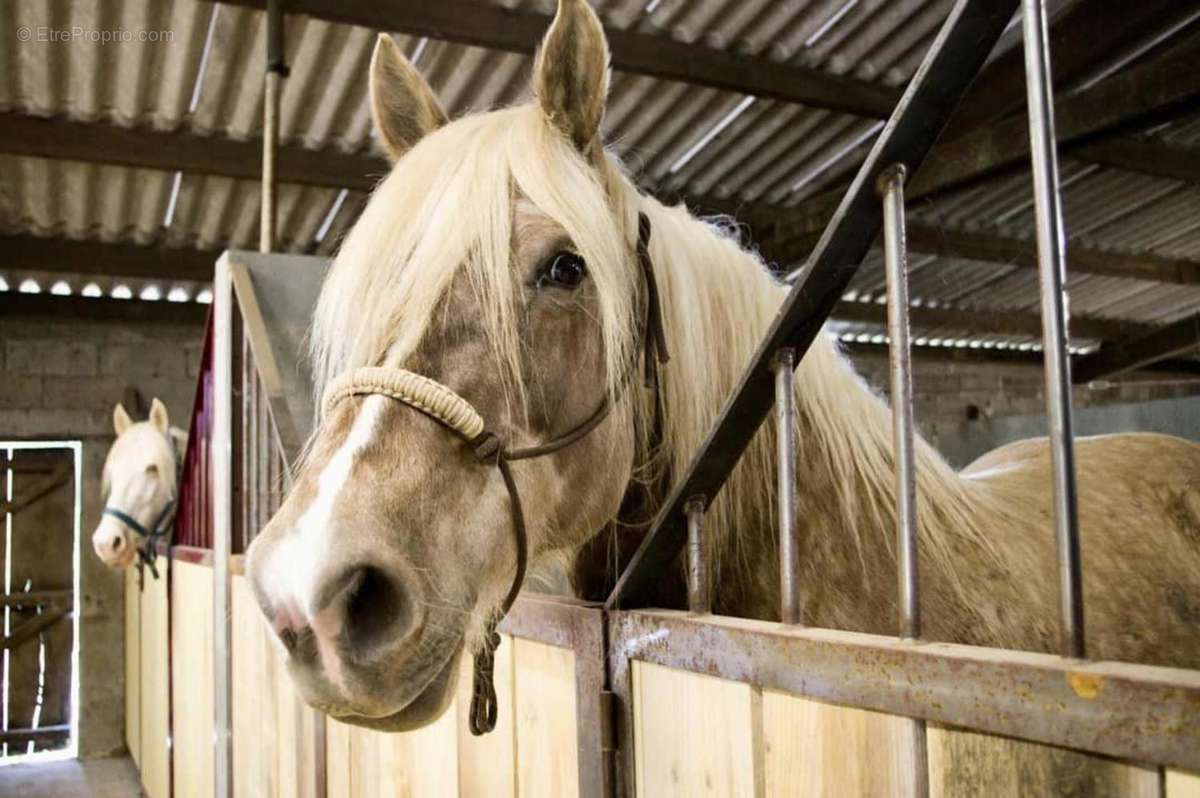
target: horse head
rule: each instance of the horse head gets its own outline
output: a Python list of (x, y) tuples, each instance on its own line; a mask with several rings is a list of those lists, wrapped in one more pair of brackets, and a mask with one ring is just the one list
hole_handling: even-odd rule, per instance
[(392, 730), (418, 727), (436, 719), (452, 698), (461, 654), (477, 651), (508, 594), (519, 566), (512, 504), (519, 490), (530, 563), (563, 561), (616, 515), (635, 470), (654, 396), (641, 379), (649, 302), (646, 266), (638, 258), (640, 196), (600, 143), (600, 128), (608, 82), (608, 52), (601, 24), (584, 0), (563, 0), (534, 62), (535, 103), (449, 120), (425, 80), (386, 35), (377, 40), (370, 73), (371, 106), (380, 141), (394, 163), (339, 251), (316, 308), (312, 338), (318, 391), (340, 376), (366, 368), (417, 375), (462, 398), (508, 450), (535, 447), (586, 427), (586, 433), (550, 454), (511, 463), (511, 491), (499, 470), (424, 406), (365, 390), (326, 405), (288, 498), (248, 550), (247, 571), (262, 611), (288, 651), (290, 673), (309, 703), (346, 722)]
[(107, 456), (103, 470), (102, 491), (105, 509), (92, 537), (94, 551), (104, 563), (115, 568), (126, 568), (136, 561), (138, 549), (146, 543), (146, 535), (162, 525), (169, 515), (176, 497), (176, 449), (166, 407), (155, 397), (147, 421), (134, 423), (120, 403), (114, 407), (113, 420), (116, 439)]

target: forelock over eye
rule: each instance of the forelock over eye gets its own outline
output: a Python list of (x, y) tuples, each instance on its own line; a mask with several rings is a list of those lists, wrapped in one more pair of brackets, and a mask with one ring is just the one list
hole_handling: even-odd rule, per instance
[(574, 289), (581, 283), (586, 275), (586, 266), (582, 257), (576, 253), (565, 251), (557, 253), (545, 262), (539, 272), (536, 282), (537, 288), (552, 287)]

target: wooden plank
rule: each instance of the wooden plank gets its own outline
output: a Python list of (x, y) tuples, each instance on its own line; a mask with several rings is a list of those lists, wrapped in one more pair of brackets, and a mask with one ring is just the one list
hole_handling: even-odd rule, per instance
[[(262, 139), (239, 140), (217, 135), (211, 136), (179, 131), (159, 131), (144, 127), (135, 128), (33, 116), (16, 112), (0, 113), (0, 152), (23, 156), (109, 163), (132, 167), (217, 175), (256, 181), (261, 178)], [(278, 149), (275, 174), (279, 182), (324, 187), (369, 190), (381, 174), (391, 170), (384, 158), (344, 153), (329, 149), (316, 153), (310, 149), (293, 145), (281, 145)], [(212, 280), (214, 258), (194, 263), (206, 276), (180, 279)], [(137, 268), (136, 261), (129, 266), (116, 268)]]
[(288, 674), (284, 658), (261, 619), (256, 619), (255, 625), (260, 631), (269, 663), (273, 708), (277, 731), (273, 742), (274, 756), (274, 778), (279, 798), (316, 798), (319, 794), (319, 786), (316, 781), (318, 764), (315, 746), (317, 740), (315, 726), (319, 721), (318, 713), (307, 705), (296, 692), (291, 678)]
[[(16, 271), (30, 271), (143, 279), (177, 280), (195, 282), (211, 282), (218, 251), (179, 247), (166, 247), (135, 244), (25, 235), (0, 236), (0, 251), (5, 252), (5, 268)], [(86, 124), (80, 132), (87, 140), (101, 134), (110, 126), (98, 124)], [(159, 154), (172, 152), (171, 147), (159, 147)], [(177, 169), (164, 163), (163, 168)], [(11, 115), (0, 114), (0, 120)], [(0, 121), (0, 131), (5, 126)], [(257, 157), (261, 159), (261, 147)]]
[(168, 798), (170, 791), (169, 711), (171, 698), (168, 687), (168, 606), (165, 575), (168, 565), (166, 557), (158, 556), (156, 566), (162, 578), (156, 580), (146, 571), (141, 599), (140, 633), (141, 647), (140, 658), (141, 688), (140, 692), (141, 764), (142, 784), (150, 798)]
[(9, 634), (0, 639), (0, 650), (16, 649), (24, 643), (34, 639), (60, 621), (71, 616), (73, 611), (64, 607), (47, 612), (41, 613), (20, 624)]
[(0, 595), (0, 607), (14, 606), (19, 607), (55, 606), (68, 608), (73, 606), (73, 589), (61, 589), (59, 590), (45, 590), (22, 592), (16, 592), (5, 595)]
[(75, 319), (90, 321), (116, 322), (129, 324), (144, 323), (198, 326), (202, 324), (208, 311), (207, 306), (193, 302), (180, 303), (161, 301), (123, 300), (104, 297), (61, 296), (47, 294), (25, 294), (6, 292), (0, 294), (0, 318), (43, 318), (56, 320)]
[(578, 796), (578, 757), (576, 725), (574, 654), (571, 650), (516, 637), (513, 648), (514, 688), (515, 701), (511, 708), (515, 722), (517, 787), (519, 796)]
[(1200, 774), (1174, 770), (1168, 770), (1165, 775), (1166, 798), (1200, 798)]
[(499, 716), (496, 728), (488, 735), (476, 736), (470, 733), (469, 712), (473, 681), (471, 663), (468, 657), (460, 667), (459, 690), (456, 698), (458, 749), (459, 796), (485, 798), (512, 798), (517, 794), (516, 767), (516, 728), (514, 698), (513, 639), (507, 635), (501, 635), (501, 644), (496, 653), (494, 673), (494, 680), (499, 708)]
[(174, 761), (173, 778), (173, 798), (211, 798), (214, 793), (214, 772), (212, 607), (213, 575), (211, 568), (183, 561), (173, 563), (172, 590), (173, 697), (172, 733)]
[(720, 796), (760, 796), (765, 793), (762, 737), (762, 701), (760, 691), (747, 684), (672, 669), (635, 660), (632, 670), (636, 783), (639, 795)]
[[(868, 117), (883, 118), (889, 114), (899, 98), (899, 89), (838, 76), (818, 69), (787, 64), (725, 50), (681, 42), (664, 35), (645, 34), (609, 26), (605, 29), (613, 69)], [(290, 0), (287, 12), (304, 14), (324, 20), (526, 54), (533, 53), (551, 23), (551, 16), (541, 13), (477, 3), (470, 0), (439, 0), (436, 4), (419, 0), (397, 0), (384, 4), (363, 0)], [(264, 9), (266, 0), (225, 0), (240, 5)]]
[(67, 723), (35, 728), (11, 728), (5, 731), (0, 731), (0, 744), (17, 745), (23, 745), (32, 741), (47, 748), (65, 744), (70, 734), (70, 727)]
[(846, 795), (882, 796), (914, 795), (915, 727), (910, 719), (805, 699), (766, 689), (763, 693), (763, 732), (766, 794), (770, 796), (828, 796), (834, 798)]
[(1171, 358), (1190, 354), (1200, 349), (1200, 314), (1195, 314), (1140, 336), (1103, 346), (1095, 352), (1077, 359), (1072, 365), (1072, 380), (1077, 383), (1085, 383), (1113, 376)]
[(125, 737), (133, 762), (141, 769), (141, 712), (140, 705), (141, 687), (141, 592), (139, 588), (137, 569), (128, 567), (124, 572), (125, 584)]
[(978, 792), (980, 785), (987, 785), (987, 794), (996, 798), (1021, 798), (1033, 795), (1081, 795), (1122, 796), (1126, 798), (1157, 798), (1161, 795), (1158, 768), (1133, 766), (1116, 760), (1072, 750), (930, 724), (927, 731), (931, 798), (949, 798)]
[(351, 772), (353, 768), (351, 736), (354, 728), (329, 718), (326, 729), (327, 775), (327, 798), (353, 798)]
[(276, 740), (280, 736), (277, 729), (271, 728), (269, 733), (264, 733), (264, 719), (273, 719), (276, 690), (272, 651), (263, 624), (259, 619), (259, 611), (246, 578), (234, 575), (231, 586), (232, 628), (232, 672), (237, 675), (232, 684), (233, 788), (235, 798), (279, 798), (276, 776)]

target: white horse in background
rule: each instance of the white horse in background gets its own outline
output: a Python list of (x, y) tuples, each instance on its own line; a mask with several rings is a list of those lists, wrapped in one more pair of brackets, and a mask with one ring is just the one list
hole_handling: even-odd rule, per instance
[(93, 547), (99, 558), (110, 567), (124, 569), (136, 563), (138, 550), (146, 543), (146, 532), (161, 529), (171, 522), (178, 489), (178, 473), (186, 448), (187, 432), (170, 426), (167, 407), (155, 397), (147, 420), (134, 423), (120, 403), (114, 406), (113, 422), (116, 439), (107, 456), (103, 470), (102, 495), (105, 509), (92, 537)]

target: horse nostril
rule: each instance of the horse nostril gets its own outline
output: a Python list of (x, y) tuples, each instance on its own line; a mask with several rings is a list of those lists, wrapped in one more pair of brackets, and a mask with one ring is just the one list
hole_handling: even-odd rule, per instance
[(319, 635), (336, 635), (351, 649), (362, 653), (401, 638), (410, 626), (412, 611), (399, 578), (375, 565), (361, 565), (342, 570), (318, 591), (316, 605), (321, 608), (313, 622)]
[(124, 539), (122, 535), (115, 535), (111, 543), (111, 548), (114, 553), (119, 552), (122, 548), (124, 544)]

